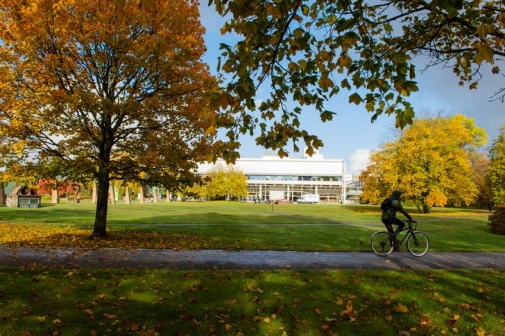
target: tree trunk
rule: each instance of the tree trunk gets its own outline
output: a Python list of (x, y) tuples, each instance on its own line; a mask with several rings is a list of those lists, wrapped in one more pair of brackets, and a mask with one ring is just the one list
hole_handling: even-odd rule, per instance
[(139, 198), (139, 203), (144, 203), (144, 191), (143, 187), (140, 187)]
[(426, 214), (430, 213), (431, 209), (431, 207), (427, 206), (429, 205), (423, 204), (423, 213)]
[(0, 182), (0, 203), (1, 205), (5, 205), (6, 203), (5, 186), (5, 184), (4, 182)]
[(93, 181), (92, 192), (92, 203), (95, 204), (97, 203), (97, 186), (96, 181)]
[(54, 179), (54, 184), (52, 185), (51, 196), (51, 203), (54, 204), (60, 203), (59, 196), (59, 187), (57, 178)]
[(91, 238), (98, 237), (102, 237), (106, 236), (106, 229), (107, 215), (109, 196), (109, 189), (110, 183), (108, 173), (105, 169), (101, 167), (99, 173), (97, 184), (97, 202), (95, 218), (94, 229)]
[(153, 203), (157, 203), (158, 201), (158, 190), (157, 188), (153, 188)]
[(125, 192), (124, 199), (125, 204), (129, 204), (131, 203), (130, 200), (130, 188), (126, 186), (125, 188)]
[(115, 195), (114, 186), (110, 185), (109, 188), (109, 192), (110, 204), (115, 204)]
[(80, 185), (77, 185), (74, 189), (73, 203), (80, 203), (81, 191)]

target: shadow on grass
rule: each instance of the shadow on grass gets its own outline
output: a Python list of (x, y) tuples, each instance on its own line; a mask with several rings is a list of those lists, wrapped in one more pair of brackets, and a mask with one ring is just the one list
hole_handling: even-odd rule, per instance
[[(124, 206), (120, 204), (119, 207), (109, 205), (107, 224), (228, 224), (240, 224), (244, 223), (255, 224), (259, 223), (276, 224), (320, 224), (336, 222), (320, 212), (305, 214), (280, 212), (278, 208), (273, 211), (268, 207), (256, 207), (246, 208), (244, 212), (239, 208), (220, 208), (215, 211), (204, 207), (184, 208), (173, 208), (165, 204), (160, 206), (151, 204), (130, 206)], [(13, 208), (0, 208), (0, 220), (19, 222), (68, 223), (79, 224), (77, 223), (92, 224), (95, 219), (95, 209), (89, 204), (82, 206), (78, 204), (66, 204), (62, 205), (44, 205), (40, 208), (35, 209)]]
[(503, 295), (497, 295), (505, 285), (504, 277), (497, 271), (468, 272), (464, 271), (449, 272), (441, 271), (414, 272), (398, 271), (349, 271), (333, 270), (309, 272), (278, 271), (274, 272), (254, 271), (224, 271), (214, 270), (190, 272), (149, 270), (117, 270), (43, 269), (34, 267), (22, 269), (14, 268), (0, 268), (4, 280), (0, 284), (2, 308), (2, 331), (7, 334), (67, 334), (130, 335), (145, 334), (180, 335), (262, 335), (267, 334), (286, 335), (395, 335), (402, 331), (418, 330), (423, 334), (437, 334), (456, 328), (472, 333), (479, 327), (488, 334), (500, 334), (504, 302)]
[(21, 224), (13, 225), (4, 223), (0, 225), (0, 243), (12, 246), (68, 247), (91, 248), (128, 248), (182, 249), (265, 250), (332, 251), (369, 251), (369, 239), (376, 228), (363, 226), (341, 225), (298, 225), (264, 224), (251, 225), (245, 224), (233, 225), (227, 224), (193, 225), (189, 224), (152, 226), (145, 225), (129, 226), (113, 224), (108, 226), (108, 236), (103, 239), (88, 239), (93, 227), (84, 225)]

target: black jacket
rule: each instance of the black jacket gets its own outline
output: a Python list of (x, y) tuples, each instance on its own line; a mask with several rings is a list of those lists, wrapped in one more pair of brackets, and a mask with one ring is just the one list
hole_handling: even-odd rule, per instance
[(394, 199), (392, 203), (392, 206), (387, 210), (383, 211), (382, 216), (382, 220), (387, 220), (389, 221), (395, 218), (396, 218), (396, 212), (398, 211), (402, 213), (408, 220), (412, 220), (412, 218), (404, 209), (401, 204), (401, 201), (398, 199)]

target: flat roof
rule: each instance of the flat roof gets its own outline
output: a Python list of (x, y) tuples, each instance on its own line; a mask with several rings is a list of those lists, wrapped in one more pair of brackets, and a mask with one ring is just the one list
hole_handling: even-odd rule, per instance
[[(246, 175), (293, 175), (316, 176), (340, 176), (344, 174), (344, 160), (310, 159), (274, 158), (268, 157), (262, 158), (251, 158), (237, 159), (234, 165), (235, 168), (242, 171)], [(205, 174), (212, 170), (216, 165), (226, 166), (226, 161), (219, 159), (216, 164), (208, 163), (204, 163), (199, 165), (197, 172), (201, 174)]]

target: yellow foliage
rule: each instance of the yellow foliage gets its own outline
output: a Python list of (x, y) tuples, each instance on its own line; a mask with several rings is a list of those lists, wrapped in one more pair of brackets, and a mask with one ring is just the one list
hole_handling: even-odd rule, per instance
[(406, 313), (408, 312), (408, 308), (400, 303), (398, 303), (398, 305), (394, 307), (394, 310), (397, 312), (402, 313)]
[(443, 206), (449, 203), (457, 205), (471, 203), (479, 192), (472, 177), (473, 171), (469, 153), (475, 148), (483, 144), (488, 139), (485, 131), (477, 127), (472, 119), (459, 115), (448, 118), (442, 117), (420, 119), (416, 120), (412, 125), (404, 130), (398, 140), (385, 143), (380, 150), (372, 154), (370, 158), (371, 163), (359, 177), (364, 183), (363, 200), (372, 203), (378, 203), (396, 189), (402, 189), (406, 198), (415, 202), (417, 206), (426, 211), (433, 206)]

